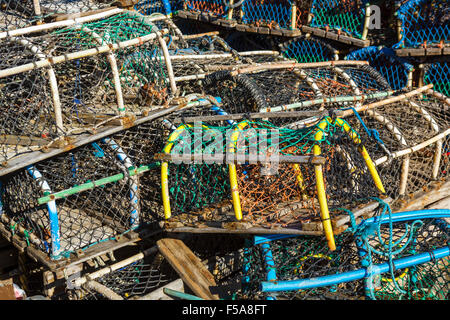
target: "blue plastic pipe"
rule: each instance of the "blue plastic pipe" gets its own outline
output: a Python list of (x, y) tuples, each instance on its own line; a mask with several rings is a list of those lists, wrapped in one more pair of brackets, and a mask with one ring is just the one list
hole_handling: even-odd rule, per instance
[[(366, 268), (363, 268), (348, 272), (320, 277), (296, 280), (271, 282), (266, 281), (261, 283), (261, 292), (293, 291), (321, 287), (330, 286), (335, 284), (359, 280), (369, 276)], [(441, 259), (450, 255), (450, 247), (446, 247), (433, 250), (431, 254), (428, 252), (407, 257), (394, 260), (393, 262), (396, 269), (402, 269), (429, 262), (433, 259)], [(390, 271), (389, 263), (383, 263), (372, 266), (372, 275), (376, 275)]]

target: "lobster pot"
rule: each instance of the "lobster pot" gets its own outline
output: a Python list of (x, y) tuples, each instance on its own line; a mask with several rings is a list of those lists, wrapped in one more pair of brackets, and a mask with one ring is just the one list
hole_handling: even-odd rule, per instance
[(0, 76), (1, 88), (0, 107), (2, 111), (1, 128), (1, 161), (5, 162), (18, 154), (49, 146), (59, 137), (82, 131), (94, 126), (99, 126), (111, 119), (127, 113), (141, 114), (143, 106), (163, 105), (173, 93), (168, 78), (166, 64), (162, 57), (161, 48), (166, 43), (158, 41), (157, 28), (142, 16), (132, 13), (124, 13), (118, 15), (36, 36), (29, 34), (19, 37), (8, 37), (2, 40), (1, 52), (2, 58)]
[(449, 3), (445, 0), (410, 0), (401, 5), (397, 12), (397, 17), (400, 22), (399, 42), (394, 46), (397, 48), (421, 48), (440, 47), (438, 48), (448, 47), (450, 39), (450, 19), (446, 13), (449, 9)]
[[(120, 260), (116, 259), (116, 262), (106, 267), (109, 272), (101, 272), (97, 276), (99, 269), (83, 277), (89, 276), (89, 280), (83, 283), (76, 289), (70, 290), (69, 295), (72, 300), (128, 300), (143, 299), (147, 295), (179, 278), (167, 261), (155, 250), (145, 250), (134, 255), (126, 257)], [(92, 280), (96, 282), (96, 285), (92, 285)]]
[[(344, 121), (340, 119), (323, 118), (316, 126), (304, 129), (290, 129), (275, 126), (269, 122), (244, 121), (223, 127), (214, 127), (204, 123), (184, 124), (180, 126), (170, 135), (164, 151), (170, 158), (161, 166), (162, 192), (165, 217), (175, 223), (179, 222), (191, 225), (206, 224), (210, 221), (222, 222), (223, 227), (227, 222), (242, 221), (256, 227), (295, 227), (303, 231), (305, 224), (315, 223), (325, 230), (331, 247), (334, 245), (329, 213), (335, 208), (356, 206), (357, 201), (383, 193), (383, 187), (369, 156), (361, 144), (361, 136)], [(194, 159), (187, 163), (176, 158), (187, 154)], [(225, 159), (220, 155), (226, 155), (228, 164), (224, 165)], [(202, 160), (201, 155), (208, 157)]]
[(112, 5), (115, 2), (111, 0), (77, 0), (73, 1), (61, 0), (26, 0), (22, 1), (8, 0), (1, 1), (0, 22), (0, 29), (5, 30), (15, 29), (25, 27), (56, 14), (67, 14), (84, 12), (106, 8)]
[(241, 22), (246, 25), (252, 25), (258, 27), (267, 27), (271, 29), (298, 29), (307, 23), (308, 16), (312, 1), (313, 0), (287, 1), (288, 0), (277, 1), (273, 0), (267, 1), (247, 0), (242, 3), (241, 9)]
[[(390, 94), (390, 88), (385, 79), (371, 67), (363, 64), (355, 66), (350, 62), (339, 66), (333, 66), (327, 62), (316, 64), (296, 64), (294, 69), (287, 63), (280, 63), (276, 69), (267, 64), (253, 67), (243, 68), (234, 72), (218, 72), (207, 76), (203, 83), (206, 93), (222, 98), (223, 103), (227, 105), (227, 111), (231, 113), (261, 112), (298, 111), (316, 109), (320, 109), (324, 102), (340, 102), (339, 107), (357, 103), (363, 99), (368, 100), (381, 98)], [(285, 124), (286, 120), (278, 119), (277, 125)]]
[[(245, 66), (254, 65), (271, 61), (276, 62), (285, 60), (280, 56), (278, 52), (274, 51), (254, 51), (238, 52), (229, 50), (206, 52), (202, 52), (192, 55), (183, 55), (181, 51), (177, 50), (177, 55), (171, 56), (172, 65), (173, 65), (176, 82), (181, 91), (185, 93), (192, 92), (202, 92), (206, 83), (211, 83), (207, 80), (203, 81), (209, 74), (232, 69), (241, 66)], [(210, 92), (216, 96), (216, 92)], [(210, 40), (205, 40), (206, 44)]]
[(443, 59), (434, 62), (425, 64), (423, 71), (423, 80), (424, 84), (428, 84), (432, 83), (434, 90), (443, 94), (450, 98), (450, 62)]
[(382, 48), (374, 46), (363, 48), (351, 52), (344, 58), (347, 60), (354, 60), (369, 61), (370, 66), (377, 70), (387, 81), (392, 89), (399, 90), (412, 86), (412, 74), (414, 70), (413, 65), (409, 64), (406, 60), (396, 56), (394, 50), (387, 48)]
[[(431, 90), (424, 94), (419, 93), (392, 103), (381, 104), (362, 113), (360, 117), (367, 128), (377, 133), (379, 139), (369, 139), (366, 143), (367, 149), (373, 158), (385, 186), (387, 195), (394, 199), (398, 199), (400, 204), (400, 198), (409, 197), (421, 190), (425, 190), (435, 180), (447, 181), (449, 168), (448, 154), (447, 149), (450, 123), (449, 102), (441, 95)], [(355, 116), (347, 119), (356, 130), (362, 130), (362, 123)]]
[(300, 63), (316, 62), (338, 60), (338, 51), (327, 43), (323, 41), (318, 38), (310, 36), (308, 37), (304, 36), (300, 36), (286, 42), (280, 44), (280, 50), (284, 57), (289, 59), (293, 59)]
[(2, 179), (3, 194), (2, 198), (4, 213), (2, 220), (8, 227), (18, 225), (28, 242), (54, 259), (68, 258), (74, 251), (84, 250), (98, 243), (106, 241), (137, 227), (139, 222), (138, 191), (134, 179), (107, 179), (100, 182), (102, 178), (126, 174), (127, 161), (112, 140), (106, 139), (82, 147), (57, 157), (37, 163)]
[(429, 210), (423, 211), (402, 212), (395, 214), (385, 212), (375, 218), (364, 220), (358, 225), (337, 236), (337, 250), (331, 252), (318, 237), (307, 236), (297, 237), (279, 236), (257, 237), (245, 248), (242, 262), (243, 272), (242, 298), (262, 299), (339, 300), (354, 300), (365, 299), (388, 300), (448, 300), (450, 296), (448, 288), (450, 254), (446, 244), (449, 238), (449, 224), (443, 219), (449, 215), (449, 210)]

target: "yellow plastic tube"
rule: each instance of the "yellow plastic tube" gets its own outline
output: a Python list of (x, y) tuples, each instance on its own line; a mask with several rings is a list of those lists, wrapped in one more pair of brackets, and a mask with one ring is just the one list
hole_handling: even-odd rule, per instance
[[(236, 166), (234, 163), (229, 163), (229, 174), (230, 186), (232, 195), (232, 199), (235, 216), (237, 220), (242, 220), (242, 210), (240, 200), (237, 175)], [(237, 142), (240, 132), (244, 128), (248, 125), (248, 121), (243, 121), (238, 124), (231, 136), (230, 141), (228, 152), (231, 153), (236, 153)]]
[[(162, 197), (164, 213), (165, 219), (169, 219), (171, 216), (171, 212), (169, 192), (168, 179), (168, 162), (164, 161), (161, 165), (161, 177)], [(163, 153), (168, 154), (170, 153), (175, 141), (183, 131), (187, 129), (188, 127), (192, 127), (192, 125), (186, 124), (181, 125), (174, 131), (170, 135), (168, 141), (163, 150)]]

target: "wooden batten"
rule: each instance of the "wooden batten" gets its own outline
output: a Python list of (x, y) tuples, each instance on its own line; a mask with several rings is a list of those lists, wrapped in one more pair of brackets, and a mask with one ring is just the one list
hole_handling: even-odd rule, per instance
[(219, 296), (211, 292), (217, 286), (214, 277), (202, 262), (181, 240), (168, 238), (165, 238), (157, 241), (158, 248), (162, 255), (163, 255), (185, 283), (198, 297), (208, 300), (218, 300)]

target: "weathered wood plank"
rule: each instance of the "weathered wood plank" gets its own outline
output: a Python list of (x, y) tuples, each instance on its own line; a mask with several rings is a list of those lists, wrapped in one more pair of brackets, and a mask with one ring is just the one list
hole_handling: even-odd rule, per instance
[(441, 200), (447, 197), (450, 193), (450, 180), (445, 182), (438, 182), (434, 183), (429, 187), (425, 190), (418, 192), (413, 195), (408, 199), (401, 202), (395, 209), (397, 211), (404, 211), (419, 210), (423, 209), (429, 205)]
[(180, 240), (176, 239), (165, 238), (157, 241), (157, 246), (161, 253), (168, 261), (174, 269), (180, 276), (183, 280), (196, 295), (204, 299), (211, 300), (217, 300), (219, 299), (218, 295), (212, 294), (210, 288), (217, 287), (217, 285), (213, 276), (197, 256)]

